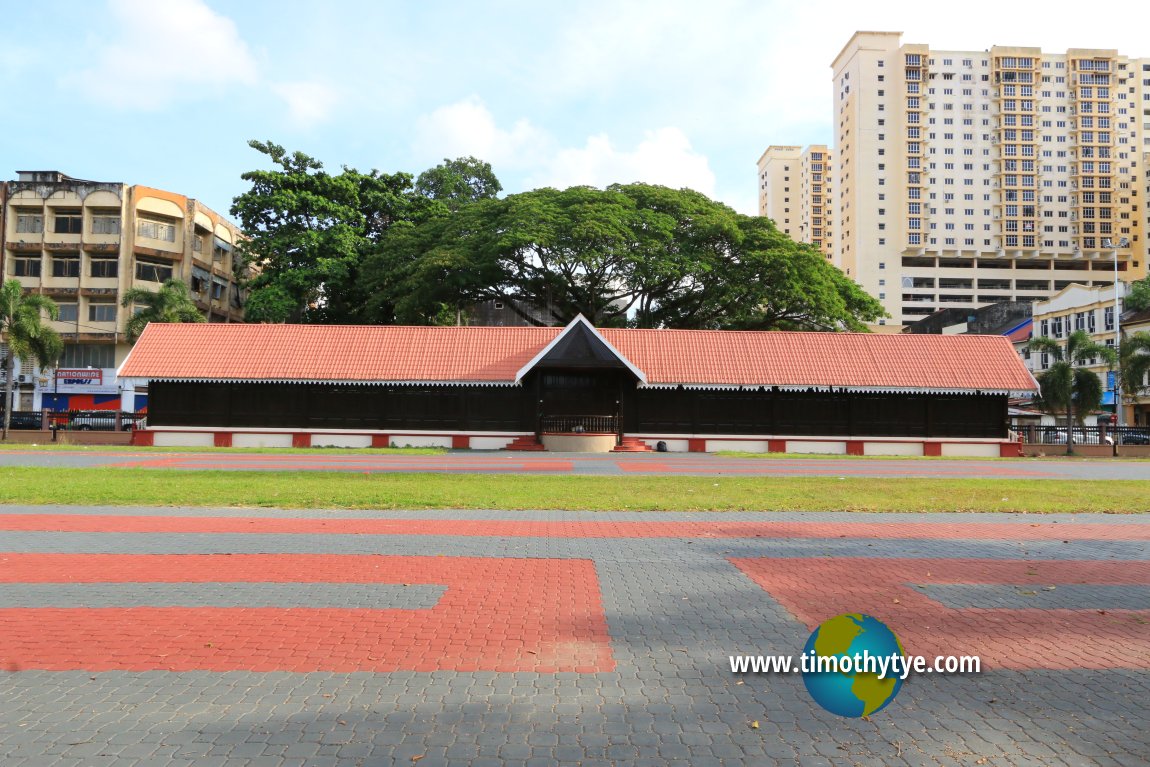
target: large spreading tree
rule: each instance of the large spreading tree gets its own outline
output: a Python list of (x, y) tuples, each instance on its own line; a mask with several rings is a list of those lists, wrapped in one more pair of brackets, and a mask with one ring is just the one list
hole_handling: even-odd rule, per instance
[(367, 308), (375, 305), (375, 315), (391, 313), (366, 286), (360, 275), (365, 254), (378, 248), (393, 227), (446, 215), (474, 201), (493, 197), (502, 189), (489, 164), (470, 157), (446, 161), (415, 178), (407, 173), (384, 174), (376, 170), (366, 173), (344, 166), (338, 174), (328, 173), (321, 162), (299, 151), (291, 152), (273, 142), (249, 141), (249, 145), (268, 158), (273, 167), (243, 173), (251, 188), (234, 199), (230, 213), (239, 219), (248, 239), (240, 244), (240, 255), (256, 269), (244, 313), (247, 321), (268, 322), (349, 323), (376, 321)]
[(345, 166), (339, 174), (328, 173), (316, 159), (269, 142), (249, 141), (274, 167), (243, 174), (251, 189), (235, 198), (232, 210), (250, 239), (240, 245), (241, 254), (256, 268), (244, 314), (248, 321), (342, 323), (456, 323), (470, 305), (499, 299), (528, 319), (543, 315), (548, 322), (566, 322), (581, 313), (596, 325), (642, 327), (859, 330), (885, 314), (880, 304), (834, 267), (813, 247), (793, 242), (767, 219), (741, 215), (695, 191), (640, 184), (536, 190), (500, 198), (501, 185), (488, 164), (472, 157), (449, 160), (419, 175), (366, 173)]
[(453, 316), (459, 307), (485, 300), (502, 300), (529, 319), (534, 306), (560, 323), (582, 314), (598, 326), (702, 328), (860, 330), (884, 314), (882, 306), (832, 265), (815, 248), (792, 241), (767, 219), (741, 215), (697, 192), (644, 184), (628, 184), (606, 188), (541, 189), (497, 199), (485, 199), (393, 228), (364, 262), (363, 275), (376, 322), (426, 323)]

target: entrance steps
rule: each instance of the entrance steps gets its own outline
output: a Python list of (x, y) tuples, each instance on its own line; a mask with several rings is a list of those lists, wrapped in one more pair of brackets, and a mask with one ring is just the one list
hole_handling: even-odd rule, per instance
[(624, 437), (621, 443), (613, 448), (612, 452), (653, 452), (651, 447), (644, 441), (637, 438), (629, 437)]
[(544, 445), (539, 442), (534, 435), (519, 436), (504, 448), (509, 451), (546, 451)]

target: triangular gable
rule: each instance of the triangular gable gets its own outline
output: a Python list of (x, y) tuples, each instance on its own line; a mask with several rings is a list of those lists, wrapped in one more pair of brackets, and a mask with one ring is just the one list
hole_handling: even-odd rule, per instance
[(647, 380), (646, 374), (625, 357), (609, 342), (580, 314), (574, 319), (549, 343), (516, 374), (515, 382), (520, 383), (525, 376), (537, 367), (578, 367), (601, 369), (615, 368), (628, 370), (644, 385)]

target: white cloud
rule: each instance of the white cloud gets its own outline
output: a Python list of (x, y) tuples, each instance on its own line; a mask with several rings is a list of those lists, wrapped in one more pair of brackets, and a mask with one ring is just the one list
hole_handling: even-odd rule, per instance
[(110, 8), (117, 32), (115, 39), (98, 49), (94, 65), (67, 78), (67, 82), (82, 91), (91, 100), (120, 107), (154, 110), (159, 109), (187, 95), (213, 95), (217, 89), (237, 84), (252, 85), (258, 81), (257, 66), (246, 44), (230, 19), (215, 12), (199, 0), (110, 0)]
[(562, 188), (578, 185), (604, 187), (613, 183), (645, 182), (673, 187), (689, 187), (712, 197), (715, 192), (716, 180), (707, 157), (695, 150), (684, 132), (676, 127), (664, 127), (646, 132), (634, 149), (619, 148), (605, 132), (590, 136), (582, 147), (562, 147), (554, 136), (525, 119), (517, 120), (509, 130), (501, 127), (481, 98), (472, 97), (441, 107), (418, 119), (413, 151), (421, 161), (433, 163), (445, 158), (471, 155), (491, 163), (498, 175), (513, 171), (525, 180), (521, 188), (553, 187)]
[(675, 188), (688, 187), (709, 196), (715, 194), (715, 178), (707, 157), (694, 150), (687, 136), (677, 127), (664, 127), (646, 133), (633, 150), (624, 150), (615, 146), (606, 133), (589, 137), (583, 147), (562, 149), (531, 180), (531, 186), (553, 186), (559, 188), (577, 185), (603, 187), (612, 183), (646, 182)]
[(417, 137), (413, 147), (416, 154), (426, 161), (437, 162), (443, 158), (472, 156), (490, 163), (497, 169), (504, 168), (516, 169), (528, 167), (544, 153), (551, 141), (547, 134), (524, 119), (519, 120), (508, 131), (499, 127), (489, 109), (478, 97), (473, 96), (455, 103), (441, 107), (417, 120)]
[(323, 82), (312, 80), (304, 80), (278, 83), (272, 86), (272, 90), (284, 100), (287, 106), (291, 120), (300, 127), (308, 128), (326, 121), (330, 118), (335, 107), (341, 100), (341, 96), (337, 89)]

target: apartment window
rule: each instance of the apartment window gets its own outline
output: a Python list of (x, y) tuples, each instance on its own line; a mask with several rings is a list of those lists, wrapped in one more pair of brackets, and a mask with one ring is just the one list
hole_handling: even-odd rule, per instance
[(12, 276), (41, 277), (41, 258), (39, 254), (33, 255), (22, 255), (18, 254), (12, 257)]
[(1104, 310), (1104, 330), (1110, 331), (1114, 329), (1114, 311), (1113, 307), (1106, 307)]
[(118, 259), (96, 258), (92, 258), (90, 264), (90, 276), (94, 278), (114, 278), (118, 276)]
[(175, 242), (175, 233), (176, 229), (175, 224), (160, 220), (149, 219), (141, 218), (138, 222), (137, 234), (141, 237), (170, 242)]
[(59, 313), (58, 320), (62, 322), (78, 322), (78, 303), (57, 303)]
[(54, 233), (59, 234), (82, 234), (82, 212), (78, 209), (60, 209), (55, 211), (54, 220)]
[(115, 303), (105, 302), (89, 304), (88, 320), (91, 322), (116, 322), (116, 307)]
[(16, 233), (43, 233), (43, 215), (39, 213), (27, 212), (22, 212), (18, 210), (16, 218)]
[(136, 278), (143, 281), (148, 281), (160, 283), (172, 278), (173, 274), (173, 268), (168, 262), (160, 261), (155, 261), (143, 258), (139, 258), (136, 263)]
[(92, 214), (92, 231), (93, 235), (118, 235), (120, 232), (120, 212), (117, 210), (95, 210)]
[(114, 355), (114, 346), (110, 344), (66, 344), (63, 356), (59, 364), (64, 368), (111, 368), (115, 366)]
[(80, 275), (80, 259), (78, 254), (71, 254), (69, 255), (53, 255), (51, 260), (52, 264), (52, 277), (74, 277), (78, 278)]

